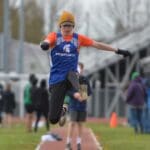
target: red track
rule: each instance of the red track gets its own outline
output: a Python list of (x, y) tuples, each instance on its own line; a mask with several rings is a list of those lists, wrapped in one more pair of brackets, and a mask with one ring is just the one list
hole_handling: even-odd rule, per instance
[[(66, 127), (58, 127), (60, 128), (56, 128), (52, 130), (52, 132), (57, 134), (64, 139), (61, 141), (48, 142), (44, 142), (41, 146), (40, 150), (65, 150), (66, 139), (67, 129)], [(82, 150), (98, 150), (98, 146), (96, 142), (95, 137), (90, 133), (92, 133), (90, 129), (86, 128), (84, 128), (83, 133), (82, 146)], [(73, 150), (74, 150), (78, 149), (76, 147), (76, 130), (75, 130), (72, 141), (72, 146)]]
[[(54, 128), (52, 131), (52, 133), (56, 133), (57, 134), (61, 137), (64, 139), (62, 141), (48, 142), (44, 142), (41, 147), (40, 150), (65, 150), (66, 140), (67, 131), (67, 127), (65, 126), (66, 127), (61, 128), (63, 127)], [(84, 128), (83, 132), (82, 145), (82, 150), (102, 150), (102, 148), (98, 142), (97, 144), (97, 141), (93, 133), (92, 131), (91, 133), (91, 130), (85, 127)], [(101, 124), (99, 123), (104, 123), (108, 124), (109, 123), (109, 119), (101, 118), (102, 119), (98, 118), (88, 118), (87, 122), (92, 122), (96, 123), (94, 122)], [(76, 147), (76, 133), (77, 133), (75, 129), (72, 141), (72, 146), (73, 150), (74, 150), (78, 149)], [(127, 122), (125, 118), (119, 118), (118, 120), (118, 124), (123, 124)]]

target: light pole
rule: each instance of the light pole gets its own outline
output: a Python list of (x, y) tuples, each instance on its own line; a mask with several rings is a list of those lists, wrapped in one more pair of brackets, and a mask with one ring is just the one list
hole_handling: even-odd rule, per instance
[(23, 66), (24, 58), (23, 60), (24, 56), (23, 58), (24, 52), (23, 54), (24, 46), (24, 0), (20, 0), (19, 11), (18, 9), (19, 13), (19, 47), (17, 55), (17, 71), (18, 73), (22, 73), (23, 71)]
[(49, 0), (45, 0), (44, 7), (44, 33), (45, 35), (49, 33), (48, 32), (50, 31), (50, 4)]
[(45, 35), (49, 33), (53, 28), (54, 15), (53, 14), (54, 12), (52, 11), (56, 11), (53, 9), (55, 8), (57, 4), (57, 0), (44, 0), (45, 4), (44, 2), (44, 33)]
[(4, 15), (3, 32), (4, 32), (3, 39), (3, 43), (2, 41), (3, 45), (3, 53), (2, 51), (3, 57), (3, 62), (2, 67), (5, 72), (8, 72), (8, 51), (9, 45), (8, 47), (9, 43), (9, 37), (10, 39), (9, 33), (10, 35), (9, 30), (10, 32), (9, 27), (10, 27), (9, 24), (9, 17), (10, 19), (9, 14), (9, 0), (3, 0)]

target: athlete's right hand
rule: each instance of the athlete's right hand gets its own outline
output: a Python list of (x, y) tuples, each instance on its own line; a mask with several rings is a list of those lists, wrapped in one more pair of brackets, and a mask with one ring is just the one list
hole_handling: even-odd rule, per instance
[(73, 97), (81, 102), (82, 100), (83, 102), (83, 100), (80, 93), (79, 92), (75, 92), (73, 96), (75, 96)]
[(40, 43), (40, 45), (41, 49), (45, 51), (49, 49), (50, 45), (48, 42), (44, 41)]

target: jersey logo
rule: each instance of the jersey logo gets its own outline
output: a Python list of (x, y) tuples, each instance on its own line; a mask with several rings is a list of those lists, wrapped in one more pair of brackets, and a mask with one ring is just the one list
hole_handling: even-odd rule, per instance
[(63, 50), (64, 52), (69, 53), (70, 53), (70, 44), (66, 44), (65, 46), (64, 44)]

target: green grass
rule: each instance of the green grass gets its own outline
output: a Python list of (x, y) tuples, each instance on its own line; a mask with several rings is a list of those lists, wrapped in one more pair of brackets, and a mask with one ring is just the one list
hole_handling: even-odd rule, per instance
[(93, 132), (94, 132), (98, 140), (101, 144), (104, 150), (150, 150), (150, 134), (134, 134), (133, 129), (128, 127), (119, 126), (119, 127), (112, 129), (113, 128), (109, 128), (109, 126), (105, 124), (89, 123), (91, 124), (87, 124), (88, 127), (92, 128)]
[(40, 130), (36, 133), (28, 133), (25, 131), (25, 127), (21, 124), (18, 124), (16, 125), (11, 128), (0, 128), (0, 150), (34, 150), (39, 142), (40, 142), (40, 139), (41, 135), (42, 135), (47, 132), (43, 129), (38, 129)]
[[(105, 124), (93, 123), (87, 123), (87, 126), (91, 128), (94, 132), (97, 138), (103, 147), (104, 150), (150, 150), (150, 134), (142, 134), (144, 135), (139, 134), (135, 135), (132, 128), (120, 126), (114, 129), (109, 128), (109, 126)], [(24, 125), (20, 124), (16, 124), (13, 128), (0, 128), (0, 150), (34, 150), (37, 145), (40, 141), (41, 134), (42, 135), (46, 133), (45, 128), (40, 128), (38, 132), (36, 133), (26, 133)]]

